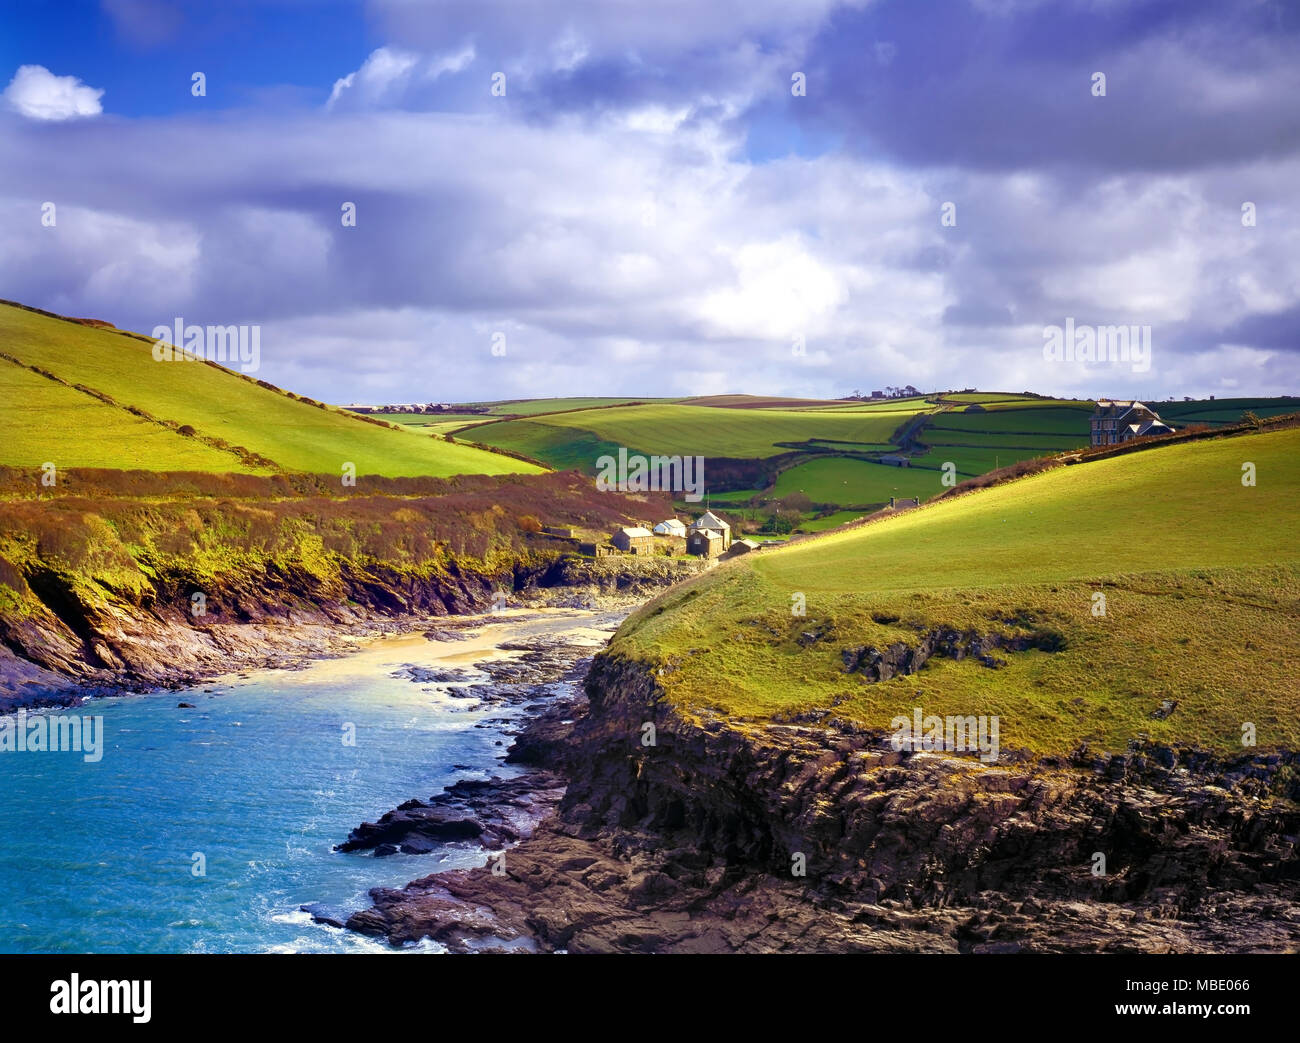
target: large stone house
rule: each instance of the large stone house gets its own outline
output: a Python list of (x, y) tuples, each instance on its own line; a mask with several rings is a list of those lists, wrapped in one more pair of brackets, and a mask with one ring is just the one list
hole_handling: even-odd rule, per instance
[(687, 553), (706, 558), (720, 557), (726, 549), (723, 533), (717, 530), (704, 528), (698, 529), (693, 527), (687, 538)]
[(624, 527), (615, 532), (610, 542), (621, 551), (635, 555), (652, 555), (654, 551), (654, 536), (651, 531), (643, 527)]
[(688, 553), (696, 553), (690, 549), (690, 535), (700, 532), (707, 531), (717, 532), (722, 541), (722, 551), (728, 549), (731, 544), (731, 526), (709, 510), (689, 525), (688, 536)]
[(1171, 434), (1174, 429), (1162, 421), (1155, 412), (1140, 402), (1099, 399), (1091, 419), (1091, 445), (1096, 446), (1122, 443), (1137, 437)]

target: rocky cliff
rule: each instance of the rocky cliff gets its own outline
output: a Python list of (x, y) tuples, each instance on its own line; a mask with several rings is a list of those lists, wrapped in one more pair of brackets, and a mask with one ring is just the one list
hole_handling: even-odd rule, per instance
[(571, 728), (563, 761), (571, 781), (556, 813), (506, 856), (506, 873), (478, 870), (436, 874), (396, 891), (377, 890), (373, 907), (353, 915), (348, 926), (398, 943), (429, 935), (453, 947), (601, 951), (1292, 951), (1300, 947), (1300, 757), (1274, 753), (1223, 761), (1188, 750), (1149, 746), (1123, 755), (1033, 759), (1008, 751), (991, 767), (972, 757), (892, 750), (885, 736), (824, 715), (793, 724), (742, 722), (685, 714), (666, 701), (654, 667), (607, 652), (596, 659), (586, 679), (589, 710)]
[(103, 690), (194, 683), (213, 674), (260, 665), (286, 665), (343, 648), (346, 637), (421, 625), (428, 617), (480, 612), (497, 605), (600, 605), (637, 600), (700, 568), (695, 560), (617, 557), (599, 561), (577, 558), (572, 543), (546, 534), (541, 520), (596, 533), (671, 510), (663, 493), (639, 498), (597, 491), (576, 473), (443, 479), (362, 479), (357, 487), (331, 486), (323, 475), (251, 476), (69, 470), (48, 490), (34, 473), (0, 468), (0, 711), (19, 703), (59, 702)]

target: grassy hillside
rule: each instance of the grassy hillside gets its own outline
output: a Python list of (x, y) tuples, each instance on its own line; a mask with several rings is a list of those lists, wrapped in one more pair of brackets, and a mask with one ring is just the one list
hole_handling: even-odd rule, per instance
[[(556, 414), (530, 420), (508, 421), (477, 428), (469, 437), (486, 444), (505, 447), (553, 464), (555, 445), (566, 439), (584, 438), (645, 453), (702, 455), (706, 457), (763, 458), (790, 451), (778, 443), (801, 442), (818, 437), (870, 443), (888, 442), (894, 430), (925, 406), (921, 404), (869, 411), (844, 411), (722, 408), (676, 404), (641, 405)], [(594, 469), (595, 457), (591, 458), (586, 469)]]
[(1207, 401), (1147, 403), (1164, 418), (1180, 425), (1189, 424), (1205, 424), (1211, 426), (1230, 424), (1240, 420), (1244, 412), (1250, 411), (1263, 418), (1300, 410), (1300, 399), (1293, 396), (1288, 398), (1269, 398), (1265, 399), (1251, 398), (1222, 399)]
[(379, 414), (380, 419), (427, 434), (437, 434), (444, 435), (452, 431), (465, 430), (473, 426), (493, 420), (492, 416), (469, 414)]
[(155, 362), (150, 340), (92, 327), (0, 303), (0, 372), (7, 393), (0, 400), (0, 426), (6, 433), (0, 445), (0, 464), (29, 467), (52, 461), (61, 468), (99, 466), (156, 470), (194, 470), (262, 473), (291, 470), (339, 475), (344, 462), (354, 463), (357, 473), (393, 476), (534, 473), (541, 469), (517, 460), (424, 435), (370, 423), (344, 411), (304, 400), (221, 367), (197, 361)]
[(917, 468), (903, 468), (846, 457), (826, 457), (811, 460), (782, 472), (775, 483), (774, 495), (780, 498), (801, 492), (817, 503), (867, 505), (887, 501), (892, 497), (919, 497), (923, 500), (943, 492), (941, 474)]
[(5, 432), (0, 442), (0, 462), (15, 465), (39, 466), (49, 461), (60, 467), (74, 466), (149, 469), (162, 462), (176, 470), (264, 472), (268, 469), (246, 464), (233, 454), (197, 441), (6, 360), (0, 358), (0, 422)]
[(512, 400), (467, 404), (489, 407), (489, 415), (500, 417), (507, 416), (531, 416), (571, 410), (593, 408), (647, 401), (646, 399), (585, 397)]
[[(1300, 512), (1300, 428), (1167, 446), (1042, 473), (964, 496), (953, 497), (880, 523), (830, 534), (739, 559), (654, 601), (629, 620), (614, 641), (616, 650), (666, 665), (661, 681), (682, 706), (753, 717), (834, 707), (835, 713), (887, 731), (891, 717), (921, 705), (927, 714), (999, 715), (1003, 746), (1062, 753), (1082, 742), (1118, 751), (1140, 738), (1239, 752), (1242, 723), (1255, 724), (1260, 746), (1300, 747), (1300, 545), (1294, 527)], [(971, 660), (933, 659), (916, 674), (875, 682), (845, 670), (844, 650), (917, 643), (939, 627), (1025, 638), (1039, 647), (997, 653), (1006, 663), (995, 670)], [(1242, 463), (1257, 465), (1258, 485), (1242, 486)], [(806, 617), (790, 613), (794, 594), (806, 597)], [(1106, 614), (1093, 615), (1094, 594), (1106, 594)]]
[[(1013, 463), (1088, 445), (1090, 441), (1090, 415), (1094, 408), (1092, 403), (1045, 402), (1035, 398), (1014, 398), (965, 394), (944, 397), (950, 407), (929, 417), (917, 437), (922, 451), (913, 462), (915, 466), (940, 470), (951, 461), (959, 478), (973, 477)], [(971, 413), (964, 410), (976, 402), (984, 411)]]

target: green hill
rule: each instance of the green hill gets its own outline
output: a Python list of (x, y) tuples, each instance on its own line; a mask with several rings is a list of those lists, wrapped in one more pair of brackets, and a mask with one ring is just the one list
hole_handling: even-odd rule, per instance
[(499, 454), (364, 420), (353, 414), (299, 397), (215, 364), (201, 361), (155, 362), (149, 338), (92, 326), (0, 302), (0, 425), (6, 434), (0, 444), (0, 464), (34, 468), (51, 461), (59, 467), (97, 467), (259, 473), (298, 471), (340, 475), (345, 461), (354, 464), (358, 475), (412, 476), (469, 474), (538, 473), (541, 468)]
[[(661, 664), (668, 695), (687, 708), (758, 718), (824, 709), (886, 731), (892, 717), (920, 705), (928, 715), (999, 715), (1003, 746), (1061, 754), (1084, 742), (1117, 751), (1142, 738), (1220, 750), (1240, 749), (1243, 724), (1255, 725), (1260, 746), (1300, 747), (1300, 545), (1294, 530), (1300, 511), (1300, 428), (1161, 446), (1042, 473), (929, 505), (887, 520), (747, 556), (666, 594), (631, 617), (615, 639), (614, 649)], [(857, 667), (862, 649), (914, 648), (944, 630), (1018, 640), (1026, 650), (994, 650), (995, 669), (970, 658), (932, 658), (916, 673), (876, 681)], [(1257, 467), (1257, 485), (1241, 484), (1246, 461)], [(806, 616), (791, 615), (794, 596), (806, 598)], [(1105, 615), (1094, 615), (1096, 593), (1105, 594)]]
[(583, 410), (483, 425), (465, 435), (471, 440), (510, 449), (555, 465), (575, 466), (579, 454), (570, 452), (562, 461), (557, 455), (558, 446), (583, 446), (585, 469), (594, 472), (598, 446), (626, 446), (631, 451), (649, 454), (683, 454), (730, 458), (766, 458), (790, 451), (780, 443), (826, 438), (859, 443), (887, 443), (897, 427), (928, 407), (923, 401), (888, 409), (831, 411), (760, 408), (745, 409), (677, 404), (654, 404)]

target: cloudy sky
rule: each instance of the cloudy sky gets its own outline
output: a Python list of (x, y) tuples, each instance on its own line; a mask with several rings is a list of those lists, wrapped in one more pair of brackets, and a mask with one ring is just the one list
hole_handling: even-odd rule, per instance
[[(145, 331), (175, 322), (262, 325), (262, 378), (332, 402), (459, 400), (587, 394), (682, 395), (739, 392), (827, 396), (894, 385), (1150, 397), (1300, 392), (1300, 4), (1287, 0), (436, 0), (164, 2), (160, 0), (27, 0), (0, 13), (0, 297)], [(1150, 326), (1151, 365), (1046, 360), (1045, 328), (1073, 324)]]

